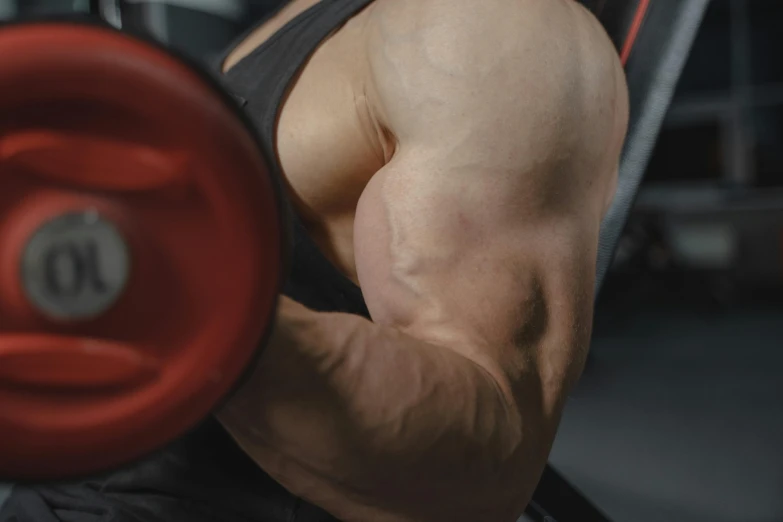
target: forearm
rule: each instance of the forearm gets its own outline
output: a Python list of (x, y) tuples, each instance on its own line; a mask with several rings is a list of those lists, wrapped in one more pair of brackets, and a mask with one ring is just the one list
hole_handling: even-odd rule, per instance
[[(281, 457), (321, 480), (328, 480), (368, 503), (388, 503), (388, 510), (424, 509), (423, 503), (445, 498), (457, 508), (456, 497), (480, 510), (508, 488), (518, 500), (523, 500), (545, 459), (532, 448), (541, 447), (533, 430), (523, 430), (521, 409), (505, 397), (494, 378), (481, 367), (447, 347), (431, 345), (355, 316), (340, 314), (319, 314), (295, 307), (281, 327), (274, 336), (248, 383), (239, 391), (219, 417), (249, 454), (265, 467)], [(305, 484), (285, 484), (290, 488), (308, 488)]]

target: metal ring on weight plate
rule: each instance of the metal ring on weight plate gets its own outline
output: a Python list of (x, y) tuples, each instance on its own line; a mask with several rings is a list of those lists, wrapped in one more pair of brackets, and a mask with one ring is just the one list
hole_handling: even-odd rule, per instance
[(93, 319), (105, 313), (119, 300), (128, 282), (131, 262), (127, 243), (116, 226), (92, 209), (79, 213), (69, 213), (47, 221), (31, 236), (24, 249), (21, 260), (21, 277), (27, 298), (38, 311), (52, 319), (71, 322)]

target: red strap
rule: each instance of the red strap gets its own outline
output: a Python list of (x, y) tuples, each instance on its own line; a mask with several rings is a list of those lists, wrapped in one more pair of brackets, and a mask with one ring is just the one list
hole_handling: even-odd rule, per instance
[(636, 41), (650, 4), (650, 0), (641, 0), (638, 6), (621, 52), (621, 60), (624, 67), (627, 63), (628, 59)]

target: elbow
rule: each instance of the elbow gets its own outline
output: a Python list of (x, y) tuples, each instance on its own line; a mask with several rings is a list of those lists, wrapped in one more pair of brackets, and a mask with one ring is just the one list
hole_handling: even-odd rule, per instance
[(524, 395), (525, 399), (509, 402), (501, 391), (495, 395), (496, 410), (494, 427), (491, 437), (476, 437), (472, 439), (465, 454), (480, 456), (473, 460), (473, 469), (465, 475), (464, 498), (472, 499), (470, 508), (466, 507), (467, 511), (491, 508), (492, 517), (482, 516), (470, 520), (501, 520), (516, 521), (527, 506), (545, 468), (554, 438), (557, 422), (553, 422), (546, 414), (540, 386), (529, 385), (530, 391)]

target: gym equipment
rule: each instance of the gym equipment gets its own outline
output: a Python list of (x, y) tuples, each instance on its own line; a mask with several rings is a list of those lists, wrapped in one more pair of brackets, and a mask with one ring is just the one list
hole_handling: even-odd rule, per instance
[[(613, 202), (602, 226), (599, 245), (596, 293), (600, 291), (638, 191), (663, 121), (707, 6), (710, 0), (581, 0), (601, 21), (615, 44), (625, 67), (630, 97), (630, 115), (629, 130), (621, 159), (618, 188)], [(536, 522), (608, 522), (609, 518), (549, 465), (544, 473), (527, 511), (528, 517)]]
[[(113, 0), (89, 0), (89, 9), (115, 27), (128, 31), (137, 31), (149, 33), (169, 49), (188, 56), (198, 61), (207, 62), (212, 55), (218, 54), (230, 45), (231, 41), (246, 28), (245, 24), (254, 19), (245, 0), (200, 1), (196, 0), (136, 0), (132, 2)], [(193, 38), (192, 34), (199, 34), (198, 38)], [(203, 27), (208, 27), (209, 31), (204, 31)]]
[(280, 193), (248, 124), (212, 80), (156, 45), (92, 22), (40, 22), (15, 23), (0, 29), (0, 174), (4, 185), (0, 197), (0, 419), (0, 478), (47, 480), (100, 472), (139, 458), (181, 435), (208, 415), (242, 377), (271, 323), (281, 285), (285, 242)]
[[(639, 185), (661, 124), (708, 0), (581, 0), (602, 22), (616, 44), (625, 65), (630, 90), (631, 118), (629, 134), (623, 154), (618, 192), (602, 230), (599, 252), (597, 284), (599, 289), (609, 267), (618, 240)], [(607, 521), (607, 517), (551, 467), (547, 467), (526, 515), (534, 521), (582, 522)], [(103, 242), (114, 247), (111, 251), (124, 252), (119, 246), (125, 232), (124, 224), (112, 221), (112, 216), (104, 223), (93, 214), (81, 215), (82, 222), (88, 221), (94, 236), (104, 238)], [(112, 280), (117, 288), (133, 287), (134, 255), (128, 255), (131, 276), (125, 284), (122, 274), (115, 274)], [(121, 291), (114, 309), (120, 307), (129, 290)], [(84, 255), (84, 266), (91, 264), (90, 255)], [(35, 233), (29, 232), (30, 244), (35, 243)], [(0, 452), (0, 474), (4, 456)], [(95, 312), (88, 307), (80, 313)], [(2, 50), (2, 35), (0, 31), (0, 50)], [(47, 232), (43, 230), (44, 241), (45, 245)]]

